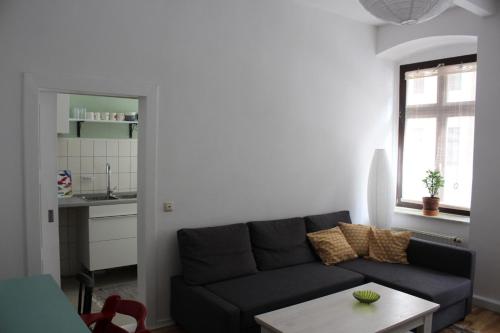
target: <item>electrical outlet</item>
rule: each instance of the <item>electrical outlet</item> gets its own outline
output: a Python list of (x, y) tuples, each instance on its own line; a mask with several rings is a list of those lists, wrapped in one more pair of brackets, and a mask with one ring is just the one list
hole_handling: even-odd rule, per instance
[(173, 202), (164, 202), (163, 207), (164, 212), (172, 212), (173, 210)]

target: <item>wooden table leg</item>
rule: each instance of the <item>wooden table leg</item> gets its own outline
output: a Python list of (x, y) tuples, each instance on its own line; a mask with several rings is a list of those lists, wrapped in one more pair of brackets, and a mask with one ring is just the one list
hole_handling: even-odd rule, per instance
[(432, 319), (433, 313), (426, 315), (424, 319), (424, 325), (423, 325), (418, 328), (417, 329), (417, 333), (432, 333)]

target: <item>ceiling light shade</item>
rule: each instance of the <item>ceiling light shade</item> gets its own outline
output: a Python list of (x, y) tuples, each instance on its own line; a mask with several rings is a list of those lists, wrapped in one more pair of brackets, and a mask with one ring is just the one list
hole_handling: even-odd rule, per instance
[(373, 15), (381, 20), (399, 25), (405, 25), (421, 23), (431, 19), (441, 14), (452, 5), (453, 0), (359, 0), (362, 6)]

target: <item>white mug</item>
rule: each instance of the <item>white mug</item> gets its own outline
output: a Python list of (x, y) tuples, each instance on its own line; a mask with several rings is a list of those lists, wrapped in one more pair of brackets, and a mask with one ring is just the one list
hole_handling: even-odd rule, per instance
[(110, 120), (110, 114), (109, 112), (105, 112), (101, 114), (103, 120)]
[(101, 120), (101, 113), (99, 112), (94, 112), (94, 120)]
[(93, 120), (94, 118), (94, 112), (86, 112), (86, 119), (89, 120)]
[(117, 113), (117, 116), (116, 117), (118, 121), (124, 121), (125, 117), (125, 114), (123, 113)]

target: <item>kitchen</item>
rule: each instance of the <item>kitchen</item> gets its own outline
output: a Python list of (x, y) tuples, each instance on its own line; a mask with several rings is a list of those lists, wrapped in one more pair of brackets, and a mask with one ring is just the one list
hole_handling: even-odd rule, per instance
[(76, 275), (82, 272), (90, 276), (95, 282), (92, 300), (92, 311), (99, 311), (106, 298), (112, 294), (119, 294), (126, 299), (137, 299), (137, 147), (138, 103), (137, 99), (96, 96), (57, 94), (57, 115), (58, 141), (57, 161), (58, 175), (59, 235), (61, 287), (72, 303), (77, 307), (79, 284)]

